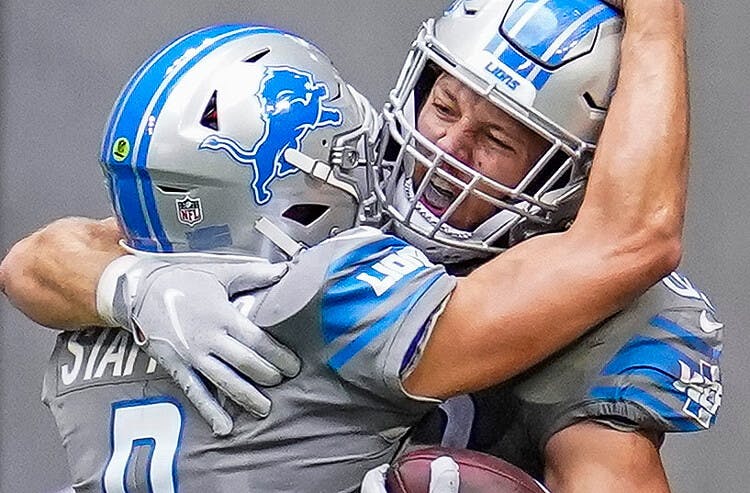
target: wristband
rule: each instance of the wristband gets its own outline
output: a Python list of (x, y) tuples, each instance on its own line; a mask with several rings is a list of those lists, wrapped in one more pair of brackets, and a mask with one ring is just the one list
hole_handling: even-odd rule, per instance
[(99, 279), (96, 292), (96, 308), (99, 316), (106, 326), (111, 327), (117, 327), (121, 325), (116, 319), (114, 307), (114, 299), (120, 288), (121, 281), (126, 273), (139, 259), (133, 255), (124, 255), (114, 260), (106, 266)]

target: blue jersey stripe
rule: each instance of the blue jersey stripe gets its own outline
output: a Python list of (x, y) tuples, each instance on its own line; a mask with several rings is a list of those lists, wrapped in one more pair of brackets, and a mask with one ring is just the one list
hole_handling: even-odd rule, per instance
[[(693, 367), (697, 366), (690, 357), (662, 340), (643, 336), (635, 336), (615, 355), (602, 371), (602, 375), (608, 376), (615, 375), (637, 374), (643, 373), (654, 381), (660, 380), (651, 373), (654, 368), (672, 379), (666, 384), (670, 386), (680, 373), (679, 366), (679, 360)], [(658, 381), (659, 384), (665, 383)]]
[(357, 267), (364, 261), (371, 257), (376, 256), (383, 259), (386, 250), (393, 251), (397, 248), (403, 248), (409, 244), (400, 239), (388, 234), (385, 238), (361, 247), (331, 263), (327, 272), (327, 277), (331, 278), (347, 268)]
[(339, 370), (358, 353), (369, 344), (372, 340), (390, 327), (394, 325), (402, 313), (405, 304), (402, 305), (391, 311), (385, 316), (372, 325), (356, 338), (333, 355), (328, 361), (328, 365), (333, 369), (337, 371)]
[(419, 289), (413, 293), (405, 300), (360, 335), (331, 357), (328, 362), (329, 366), (337, 371), (339, 370), (349, 361), (379, 335), (390, 328), (396, 323), (398, 319), (408, 314), (421, 297), (430, 289), (433, 284), (445, 274), (441, 272), (423, 282)]
[(720, 358), (720, 351), (707, 344), (699, 335), (692, 333), (675, 322), (663, 316), (655, 316), (649, 321), (650, 325), (666, 331), (676, 336), (687, 346), (701, 353), (715, 363)]
[(391, 293), (402, 289), (405, 284), (412, 282), (415, 277), (427, 267), (422, 265), (398, 279), (390, 288), (388, 292), (377, 295), (370, 284), (358, 278), (361, 273), (376, 277), (384, 275), (373, 268), (374, 264), (401, 250), (406, 247), (404, 241), (388, 235), (383, 239), (359, 248), (333, 263), (328, 272), (328, 279), (334, 279), (333, 283), (326, 289), (321, 305), (323, 338), (326, 345), (361, 324)]
[(682, 374), (681, 363), (694, 373), (710, 379), (713, 375), (705, 375), (703, 361), (699, 364), (667, 342), (650, 337), (636, 336), (629, 341), (612, 359), (601, 372), (602, 376), (621, 377), (640, 377), (652, 383), (653, 387), (651, 392), (633, 385), (618, 387), (612, 387), (609, 396), (610, 400), (630, 400), (651, 408), (675, 426), (686, 431), (700, 429), (681, 408), (671, 408), (662, 403), (657, 405), (656, 395), (673, 395), (678, 401), (690, 403), (689, 395), (677, 385), (680, 381)]

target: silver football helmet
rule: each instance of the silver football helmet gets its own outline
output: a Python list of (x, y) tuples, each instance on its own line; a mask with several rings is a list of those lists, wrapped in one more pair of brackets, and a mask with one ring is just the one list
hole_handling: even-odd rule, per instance
[(371, 138), (380, 119), (367, 101), (344, 82), (323, 52), (296, 36), (272, 28), (249, 25), (220, 25), (193, 31), (165, 46), (140, 67), (123, 90), (114, 107), (103, 139), (101, 158), (114, 209), (130, 248), (152, 252), (178, 252), (201, 251), (250, 254), (276, 260), (302, 246), (310, 246), (357, 223), (359, 204), (366, 194), (364, 161), (370, 161)]
[[(435, 261), (451, 263), (490, 257), (517, 242), (540, 232), (563, 229), (572, 221), (581, 202), (590, 163), (618, 75), (622, 20), (618, 12), (599, 0), (460, 0), (453, 2), (441, 18), (428, 20), (419, 32), (384, 110), (382, 145), (374, 168), (376, 196), (383, 209), (392, 219), (397, 233), (424, 251)], [(503, 182), (483, 174), (475, 163), (463, 161), (426, 137), (417, 124), (419, 113), (435, 82), (443, 73), (450, 76), (545, 140), (543, 153), (519, 181)], [(486, 201), (488, 214), (470, 228), (455, 227), (451, 220), (469, 198)]]

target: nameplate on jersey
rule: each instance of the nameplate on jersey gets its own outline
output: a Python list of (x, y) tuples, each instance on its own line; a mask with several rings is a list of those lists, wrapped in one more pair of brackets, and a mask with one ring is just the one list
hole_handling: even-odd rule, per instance
[(168, 376), (156, 363), (153, 359), (139, 349), (128, 332), (121, 329), (93, 329), (85, 331), (66, 333), (59, 336), (51, 361), (56, 367), (58, 395), (88, 387), (131, 382)]
[(430, 267), (433, 265), (422, 252), (412, 246), (407, 246), (388, 255), (384, 258), (366, 269), (355, 278), (370, 285), (376, 297), (380, 297), (402, 279), (407, 276), (426, 267)]

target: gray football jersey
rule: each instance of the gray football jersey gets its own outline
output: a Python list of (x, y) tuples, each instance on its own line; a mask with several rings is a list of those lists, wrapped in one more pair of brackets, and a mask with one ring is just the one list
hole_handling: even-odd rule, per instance
[(569, 347), (507, 383), (481, 392), (448, 400), (416, 426), (413, 442), (417, 444), (441, 442), (445, 445), (470, 448), (492, 453), (512, 462), (537, 475), (541, 475), (543, 448), (553, 434), (578, 421), (590, 419), (621, 430), (640, 430), (655, 438), (666, 432), (684, 432), (706, 430), (715, 423), (723, 392), (719, 363), (722, 348), (723, 326), (716, 318), (715, 309), (706, 296), (684, 276), (674, 273), (651, 288), (631, 306), (600, 324)]
[(366, 470), (391, 460), (408, 428), (436, 404), (407, 396), (399, 378), (419, 353), (432, 319), (455, 285), (455, 280), (406, 243), (368, 227), (350, 231), (301, 253), (279, 284), (236, 301), (241, 310), (298, 354), (304, 362), (300, 376), (264, 391), (274, 401), (270, 417), (259, 421), (226, 402), (236, 424), (232, 436), (217, 439), (169, 378), (143, 353), (138, 350), (127, 333), (117, 329), (60, 335), (45, 378), (44, 400), (53, 413), (66, 448), (77, 492), (137, 493), (334, 492), (356, 491)]

